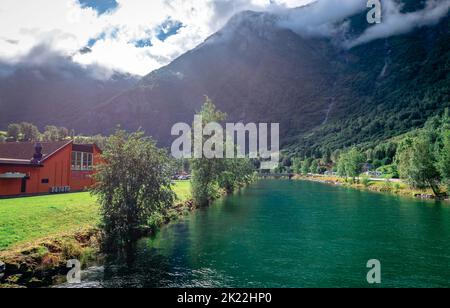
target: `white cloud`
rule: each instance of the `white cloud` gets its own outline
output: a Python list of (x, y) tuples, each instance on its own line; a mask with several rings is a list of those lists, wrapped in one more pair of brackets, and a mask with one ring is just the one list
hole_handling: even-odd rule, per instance
[(392, 0), (387, 0), (383, 2), (383, 18), (382, 23), (373, 26), (369, 28), (358, 38), (348, 43), (348, 47), (353, 47), (378, 39), (406, 33), (415, 28), (434, 24), (447, 15), (450, 7), (450, 0), (429, 0), (426, 4), (424, 9), (414, 12), (401, 14), (401, 6)]
[[(176, 57), (199, 44), (210, 35), (222, 27), (233, 14), (246, 9), (265, 10), (277, 6), (291, 7), (301, 5), (310, 0), (154, 0), (150, 1), (138, 0), (117, 0), (118, 8), (99, 16), (93, 8), (82, 7), (77, 0), (41, 0), (37, 1), (17, 0), (0, 0), (0, 60), (14, 62), (27, 54), (33, 47), (44, 44), (56, 51), (68, 56), (74, 55), (74, 60), (83, 64), (97, 64), (118, 70), (143, 75), (168, 63)], [(160, 27), (169, 17), (182, 23), (183, 27), (176, 34), (163, 41), (156, 38)], [(78, 53), (92, 38), (99, 38), (91, 48), (92, 52), (83, 54)], [(135, 42), (142, 39), (150, 40), (153, 46), (136, 47)]]
[(332, 35), (337, 28), (335, 24), (342, 21), (346, 18), (366, 9), (366, 0), (321, 0), (306, 8), (308, 9), (295, 10), (291, 10), (284, 14), (280, 22), (281, 26), (291, 29), (296, 32), (303, 35), (326, 36)]
[[(144, 75), (164, 65), (203, 42), (206, 38), (218, 30), (235, 14), (243, 10), (276, 11), (281, 14), (287, 13), (280, 9), (298, 7), (316, 0), (117, 0), (119, 7), (100, 15), (93, 9), (81, 6), (77, 0), (0, 0), (0, 60), (14, 63), (24, 57), (35, 47), (41, 45), (49, 46), (52, 50), (67, 56), (72, 56), (76, 62), (87, 65), (92, 64), (140, 75)], [(335, 22), (365, 8), (365, 0), (321, 0), (306, 10), (291, 10), (281, 24), (298, 32), (313, 34), (328, 35), (335, 30)], [(432, 3), (441, 3), (438, 10), (437, 5), (429, 4), (424, 12), (405, 14), (401, 14), (396, 10), (384, 10), (389, 13), (384, 24), (372, 27), (352, 44), (359, 44), (381, 37), (403, 33), (414, 27), (430, 23), (440, 18), (443, 12), (442, 5), (450, 0), (428, 0)], [(169, 19), (183, 23), (183, 27), (175, 34), (162, 41), (158, 37), (161, 27)], [(78, 53), (91, 39), (96, 39), (89, 53)], [(135, 46), (139, 40), (151, 41), (151, 46)], [(389, 4), (393, 0), (385, 0)]]

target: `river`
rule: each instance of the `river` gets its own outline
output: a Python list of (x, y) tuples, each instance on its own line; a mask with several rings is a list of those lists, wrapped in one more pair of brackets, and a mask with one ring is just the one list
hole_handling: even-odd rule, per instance
[(373, 287), (366, 281), (368, 260), (376, 259), (381, 262), (382, 287), (450, 287), (450, 204), (404, 198), (303, 181), (263, 180), (237, 194), (217, 201), (210, 208), (199, 210), (177, 222), (165, 227), (154, 237), (141, 240), (129, 262), (121, 263), (106, 261), (104, 266), (92, 268), (83, 273), (83, 282), (79, 287), (320, 287)]

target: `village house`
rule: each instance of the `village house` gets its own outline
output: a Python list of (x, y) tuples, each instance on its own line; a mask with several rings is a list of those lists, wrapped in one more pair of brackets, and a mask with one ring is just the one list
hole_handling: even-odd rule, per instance
[(99, 160), (100, 149), (94, 144), (87, 145), (75, 144), (71, 141), (59, 141), (57, 142), (27, 143), (0, 143), (0, 197), (22, 196), (31, 195), (55, 193), (62, 193), (74, 191), (81, 191), (91, 187), (94, 183), (92, 176), (94, 171), (94, 166)]

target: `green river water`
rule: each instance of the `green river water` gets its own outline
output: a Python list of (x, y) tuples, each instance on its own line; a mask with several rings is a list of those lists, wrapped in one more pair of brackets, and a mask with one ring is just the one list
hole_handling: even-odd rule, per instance
[(92, 268), (84, 273), (82, 286), (115, 287), (374, 287), (366, 281), (368, 260), (375, 259), (381, 261), (382, 287), (450, 287), (450, 202), (423, 201), (355, 190), (316, 183), (296, 181), (263, 180), (236, 194), (218, 201), (208, 209), (199, 210), (177, 222), (165, 227), (153, 238), (140, 240), (132, 258), (125, 264), (107, 261), (103, 267)]

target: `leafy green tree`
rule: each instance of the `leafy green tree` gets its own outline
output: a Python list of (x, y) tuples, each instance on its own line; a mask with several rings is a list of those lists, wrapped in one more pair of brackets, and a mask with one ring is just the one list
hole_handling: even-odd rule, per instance
[(35, 125), (26, 122), (22, 122), (21, 124), (20, 122), (21, 141), (28, 141), (26, 142), (33, 141), (38, 141), (40, 138), (40, 133), (38, 129)]
[(69, 129), (68, 129), (65, 127), (59, 127), (58, 130), (58, 136), (59, 140), (63, 140), (67, 139), (70, 135)]
[(43, 135), (43, 139), (46, 141), (56, 141), (60, 140), (59, 137), (59, 131), (57, 127), (55, 126), (46, 126)]
[(108, 141), (108, 138), (104, 136), (100, 135), (95, 135), (93, 136), (75, 136), (74, 138), (74, 142), (78, 144), (94, 144), (94, 143), (102, 149), (105, 148)]
[(341, 150), (337, 149), (339, 150), (336, 150), (332, 153), (331, 158), (332, 163), (337, 164), (337, 163), (339, 160), (341, 154)]
[(450, 194), (450, 130), (446, 130), (443, 134), (443, 146), (439, 153), (437, 164), (438, 169), (442, 178), (444, 182), (447, 187), (447, 193)]
[(400, 145), (399, 152), (397, 153), (396, 160), (400, 176), (408, 182), (412, 186), (420, 189), (431, 188), (436, 196), (441, 196), (439, 185), (441, 179), (440, 174), (436, 167), (437, 163), (435, 155), (434, 146), (430, 141), (425, 134), (422, 134), (414, 139), (409, 138)]
[(341, 177), (345, 177), (347, 176), (346, 167), (347, 162), (346, 161), (347, 159), (346, 154), (342, 154), (339, 159), (337, 163), (337, 167), (336, 167), (338, 175)]
[(117, 130), (113, 136), (109, 137), (103, 150), (102, 159), (103, 163), (98, 166), (95, 175), (96, 184), (92, 190), (93, 194), (97, 196), (101, 207), (103, 229), (107, 240), (108, 248), (116, 247), (123, 247), (141, 235), (148, 226), (148, 221), (152, 214), (157, 213), (162, 209), (167, 208), (173, 204), (174, 196), (171, 187), (171, 175), (170, 160), (165, 150), (157, 148), (153, 140), (144, 136), (143, 132), (137, 132), (129, 134), (122, 130)]
[(218, 181), (219, 187), (223, 188), (227, 193), (231, 193), (236, 190), (252, 182), (254, 175), (254, 165), (250, 159), (244, 158), (246, 159), (227, 159), (224, 161), (225, 165), (223, 170), (218, 177)]
[(313, 160), (311, 158), (307, 158), (302, 164), (302, 174), (306, 176), (310, 172), (312, 163)]
[[(202, 158), (195, 158), (191, 160), (192, 178), (192, 192), (195, 203), (199, 206), (208, 206), (213, 200), (219, 196), (221, 188), (230, 193), (236, 189), (245, 185), (252, 180), (254, 173), (254, 164), (251, 159), (241, 158), (228, 159), (218, 158), (207, 158), (202, 155)], [(207, 98), (199, 114), (202, 116), (202, 124), (203, 128), (209, 123), (213, 122), (220, 123), (226, 119), (226, 114), (219, 111), (210, 99)], [(235, 145), (223, 144), (224, 152), (228, 146), (235, 147)]]
[(300, 158), (294, 158), (293, 163), (293, 172), (297, 174), (300, 174), (302, 170), (302, 162)]
[(12, 141), (20, 141), (21, 127), (19, 124), (15, 123), (8, 125), (7, 133), (7, 137)]
[(317, 160), (313, 160), (310, 167), (310, 172), (314, 174), (318, 173), (319, 164)]
[(341, 155), (338, 164), (338, 173), (340, 176), (351, 177), (354, 181), (356, 177), (358, 177), (362, 170), (362, 166), (365, 161), (365, 157), (355, 146), (347, 152), (342, 154)]
[(362, 171), (362, 166), (365, 161), (365, 158), (363, 154), (355, 147), (351, 149), (347, 155), (348, 155), (348, 159), (346, 168), (347, 172), (347, 176), (355, 178), (359, 176)]
[[(194, 200), (198, 206), (208, 206), (212, 200), (218, 197), (220, 192), (220, 187), (218, 182), (219, 176), (224, 170), (224, 159), (216, 158), (208, 159), (202, 155), (202, 158), (195, 158), (191, 160), (192, 176), (192, 192)], [(213, 102), (208, 97), (199, 113), (202, 117), (202, 129), (209, 123), (212, 122), (222, 123), (225, 119), (227, 115), (217, 110)], [(204, 144), (206, 138), (203, 136), (202, 144)]]
[(332, 163), (332, 155), (331, 150), (327, 147), (323, 152), (323, 157), (322, 155), (323, 161), (324, 164), (328, 164)]

